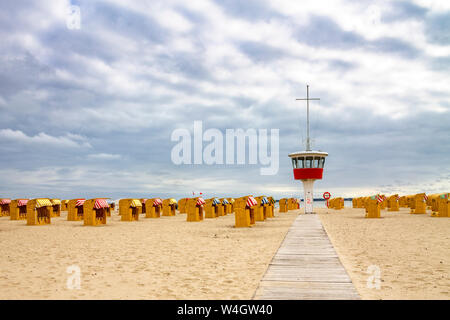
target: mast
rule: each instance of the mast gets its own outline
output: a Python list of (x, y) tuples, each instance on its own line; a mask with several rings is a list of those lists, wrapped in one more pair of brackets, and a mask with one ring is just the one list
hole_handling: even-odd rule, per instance
[(312, 100), (320, 100), (320, 98), (309, 98), (309, 86), (307, 83), (307, 95), (306, 99), (304, 98), (299, 98), (295, 100), (306, 100), (307, 104), (307, 130), (306, 147), (306, 151), (311, 151), (311, 145), (310, 134), (309, 115), (309, 101)]

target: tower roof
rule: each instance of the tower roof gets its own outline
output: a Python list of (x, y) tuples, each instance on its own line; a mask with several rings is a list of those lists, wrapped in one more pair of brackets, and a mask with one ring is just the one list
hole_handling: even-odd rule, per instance
[(310, 156), (317, 156), (324, 157), (328, 156), (328, 154), (327, 152), (319, 151), (308, 151), (304, 150), (306, 151), (300, 151), (289, 154), (289, 157), (293, 157)]

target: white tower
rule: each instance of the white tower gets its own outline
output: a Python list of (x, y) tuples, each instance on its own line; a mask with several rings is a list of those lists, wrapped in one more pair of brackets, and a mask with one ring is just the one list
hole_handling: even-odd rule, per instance
[(292, 153), (288, 155), (292, 159), (294, 178), (296, 180), (301, 180), (303, 183), (305, 207), (305, 213), (314, 213), (313, 208), (313, 185), (316, 180), (322, 179), (325, 159), (328, 155), (328, 152), (316, 151), (311, 150), (311, 144), (309, 132), (309, 100), (321, 100), (317, 98), (309, 98), (309, 85), (307, 85), (307, 99), (295, 99), (298, 100), (307, 100), (307, 129), (306, 150)]

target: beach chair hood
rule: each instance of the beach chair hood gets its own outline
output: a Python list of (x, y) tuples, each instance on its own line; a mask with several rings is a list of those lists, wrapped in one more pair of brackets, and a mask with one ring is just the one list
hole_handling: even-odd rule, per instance
[(106, 200), (107, 199), (96, 199), (94, 204), (94, 208), (96, 209), (107, 208), (109, 207), (109, 205)]
[(39, 208), (47, 206), (52, 206), (52, 204), (50, 200), (48, 199), (36, 199), (36, 208)]
[(142, 207), (142, 204), (140, 200), (136, 199), (132, 199), (130, 205), (132, 207)]

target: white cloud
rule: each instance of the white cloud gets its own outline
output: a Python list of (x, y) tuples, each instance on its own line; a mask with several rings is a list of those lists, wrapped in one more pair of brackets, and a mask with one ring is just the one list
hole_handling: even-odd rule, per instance
[(23, 132), (19, 130), (5, 129), (0, 129), (0, 137), (10, 141), (27, 144), (31, 144), (48, 146), (59, 147), (91, 148), (92, 147), (86, 138), (78, 135), (68, 134), (67, 135), (58, 137), (52, 136), (42, 132), (36, 135), (32, 136), (28, 136)]
[(95, 154), (89, 154), (87, 157), (91, 159), (108, 160), (116, 160), (121, 158), (123, 157), (119, 154), (102, 153), (99, 153)]

